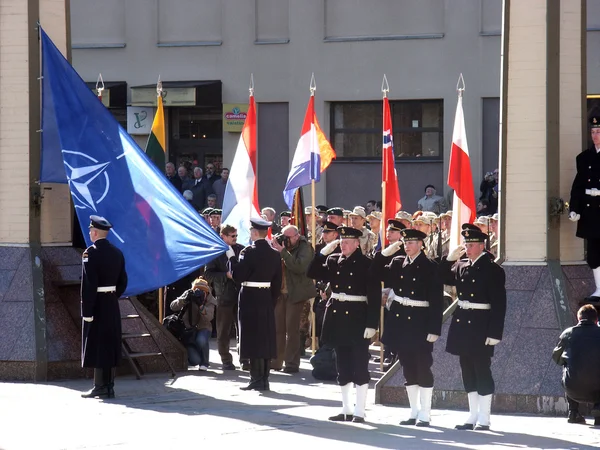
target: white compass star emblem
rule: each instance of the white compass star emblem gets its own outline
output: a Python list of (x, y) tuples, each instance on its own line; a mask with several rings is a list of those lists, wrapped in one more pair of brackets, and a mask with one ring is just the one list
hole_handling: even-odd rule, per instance
[[(90, 208), (97, 212), (96, 205), (102, 202), (108, 193), (110, 186), (110, 179), (105, 171), (110, 162), (102, 163), (86, 154), (79, 152), (67, 150), (62, 150), (64, 163), (66, 169), (68, 183), (72, 187), (71, 191), (73, 198), (81, 204), (74, 204), (75, 208)], [(94, 193), (102, 192), (100, 196), (95, 199), (90, 188), (92, 182), (102, 175), (104, 180), (104, 189), (94, 189)], [(81, 160), (83, 157), (89, 165), (79, 166), (75, 166), (74, 161)]]

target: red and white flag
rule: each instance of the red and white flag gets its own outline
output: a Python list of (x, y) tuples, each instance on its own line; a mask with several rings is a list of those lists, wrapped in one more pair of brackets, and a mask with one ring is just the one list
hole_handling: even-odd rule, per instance
[(249, 232), (250, 218), (260, 218), (258, 198), (256, 169), (257, 165), (257, 126), (254, 96), (250, 94), (248, 112), (243, 127), (231, 168), (223, 200), (223, 224), (228, 224), (237, 228), (238, 234), (238, 242), (243, 245), (247, 245), (250, 240)]
[(394, 155), (392, 123), (388, 98), (384, 96), (383, 103), (383, 136), (382, 159), (382, 196), (384, 208), (382, 212), (381, 227), (381, 231), (379, 235), (381, 242), (381, 246), (385, 248), (385, 231), (387, 227), (387, 220), (393, 219), (402, 206), (401, 202)]
[(472, 173), (469, 156), (462, 103), (462, 96), (459, 95), (455, 118), (448, 176), (448, 185), (454, 190), (452, 223), (450, 241), (450, 249), (454, 248), (461, 243), (461, 228), (463, 223), (473, 223), (476, 216), (476, 207)]

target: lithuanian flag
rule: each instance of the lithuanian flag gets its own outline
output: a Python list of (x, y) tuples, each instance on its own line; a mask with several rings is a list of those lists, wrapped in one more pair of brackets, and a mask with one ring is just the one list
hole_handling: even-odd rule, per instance
[(162, 96), (158, 94), (157, 101), (157, 110), (153, 122), (150, 135), (146, 147), (146, 153), (147, 155), (161, 171), (164, 171), (166, 161), (165, 152), (166, 146), (165, 129)]

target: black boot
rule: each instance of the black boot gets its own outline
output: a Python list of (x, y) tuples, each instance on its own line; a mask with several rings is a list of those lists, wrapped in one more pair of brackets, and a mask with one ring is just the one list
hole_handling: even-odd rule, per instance
[(269, 379), (270, 371), (270, 360), (268, 359), (264, 359), (263, 384), (263, 390), (266, 391), (270, 391)]
[(568, 413), (568, 423), (573, 423), (584, 424), (586, 423), (585, 419), (579, 412), (579, 402), (576, 401), (567, 396), (567, 400), (569, 408)]
[(246, 386), (239, 388), (242, 390), (256, 390), (260, 391), (264, 390), (264, 383), (263, 379), (264, 363), (262, 359), (250, 359), (250, 383)]
[(108, 392), (108, 398), (113, 398), (115, 397), (114, 386), (114, 382), (116, 370), (116, 368), (111, 368), (109, 369), (105, 369), (105, 370), (108, 374), (107, 380)]
[(94, 368), (94, 388), (80, 395), (83, 398), (109, 398), (109, 386), (105, 382), (104, 373), (104, 369)]

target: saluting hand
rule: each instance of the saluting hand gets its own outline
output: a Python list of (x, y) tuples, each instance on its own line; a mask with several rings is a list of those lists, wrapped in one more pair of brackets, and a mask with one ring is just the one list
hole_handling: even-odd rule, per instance
[(460, 256), (465, 250), (465, 249), (464, 245), (459, 245), (450, 251), (447, 257), (448, 262), (449, 261), (457, 261), (460, 257)]
[(485, 345), (495, 346), (496, 345), (500, 342), (500, 340), (488, 337), (487, 339), (486, 337)]
[(86, 322), (92, 322), (93, 320), (93, 316), (91, 317), (83, 317), (83, 320)]

